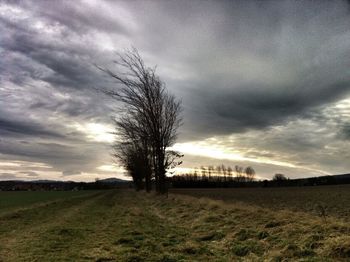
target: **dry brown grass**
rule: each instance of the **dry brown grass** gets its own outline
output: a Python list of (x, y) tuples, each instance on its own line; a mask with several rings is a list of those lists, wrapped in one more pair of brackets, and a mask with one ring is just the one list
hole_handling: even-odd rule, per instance
[[(326, 221), (321, 217), (305, 212), (290, 211), (285, 209), (279, 211), (248, 205), (241, 202), (235, 203), (231, 203), (204, 198), (199, 198), (177, 194), (172, 196), (174, 201), (178, 201), (177, 204), (181, 203), (191, 203), (191, 210), (199, 213), (191, 221), (190, 227), (194, 234), (201, 230), (208, 233), (198, 240), (214, 241), (216, 249), (230, 250), (238, 257), (244, 258), (244, 260), (289, 260), (293, 261), (298, 260), (350, 260), (350, 228), (347, 223), (334, 217), (329, 217)], [(217, 233), (220, 239), (214, 239)], [(171, 217), (178, 217), (175, 213)], [(180, 212), (186, 212), (184, 209)]]
[(328, 216), (335, 217), (350, 222), (350, 184), (348, 185), (320, 186), (302, 187), (259, 188), (230, 188), (208, 189), (173, 189), (172, 192), (181, 194), (185, 194), (198, 197), (204, 197), (217, 200), (221, 200), (229, 203), (232, 202), (236, 203), (239, 202), (259, 207), (268, 208), (277, 211), (279, 211), (283, 209), (295, 211), (301, 211), (320, 216), (327, 220)]
[(203, 198), (174, 194), (170, 194), (168, 198), (126, 190), (102, 192), (98, 195), (64, 200), (41, 207), (19, 211), (12, 218), (0, 216), (0, 261), (169, 261), (335, 261), (348, 261), (350, 257), (350, 225), (335, 218), (327, 218), (326, 222), (319, 216), (304, 212), (294, 212), (286, 210), (278, 211), (240, 203), (230, 203)]

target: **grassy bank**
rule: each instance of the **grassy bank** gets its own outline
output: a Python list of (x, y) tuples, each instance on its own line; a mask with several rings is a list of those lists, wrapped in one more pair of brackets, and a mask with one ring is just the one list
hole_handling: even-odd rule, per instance
[(284, 259), (292, 261), (298, 260), (317, 261), (348, 260), (350, 256), (350, 227), (336, 218), (323, 218), (304, 212), (279, 211), (236, 203), (226, 203), (208, 199), (174, 194), (170, 194), (168, 199), (126, 190), (120, 191), (106, 191), (48, 202), (44, 205), (35, 205), (30, 208), (16, 210), (0, 215), (0, 261), (235, 261), (240, 260), (261, 261), (265, 260), (280, 261)]

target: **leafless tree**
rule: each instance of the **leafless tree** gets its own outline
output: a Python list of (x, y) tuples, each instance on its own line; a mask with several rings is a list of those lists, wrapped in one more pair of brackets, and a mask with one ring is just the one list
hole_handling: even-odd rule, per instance
[(207, 179), (207, 175), (206, 177), (207, 172), (206, 168), (203, 166), (201, 166), (201, 169), (202, 177), (205, 181)]
[(198, 180), (198, 174), (196, 168), (194, 171), (194, 178), (195, 176)]
[(221, 176), (221, 167), (219, 164), (216, 168), (217, 176)]
[(138, 191), (144, 188), (145, 172), (144, 174), (145, 169), (144, 166), (143, 157), (134, 145), (130, 143), (121, 143), (113, 145), (114, 150), (113, 154), (124, 167), (128, 172), (128, 174), (132, 177), (136, 190)]
[(124, 105), (121, 111), (122, 116), (116, 120), (117, 130), (122, 130), (129, 139), (135, 144), (142, 145), (148, 160), (151, 165), (156, 184), (156, 190), (160, 193), (167, 193), (166, 173), (168, 169), (182, 163), (176, 160), (182, 155), (177, 152), (167, 150), (175, 142), (177, 135), (177, 130), (181, 123), (181, 103), (172, 95), (167, 92), (165, 85), (156, 74), (155, 68), (148, 68), (135, 48), (122, 54), (118, 54), (118, 59), (114, 61), (120, 71), (116, 73), (110, 70), (98, 67), (119, 83), (118, 88), (110, 90), (104, 92)]
[(232, 171), (233, 171), (231, 167), (229, 165), (227, 169), (227, 174), (229, 178), (229, 181), (232, 181)]
[(236, 177), (236, 181), (239, 182), (244, 182), (245, 180), (245, 176), (243, 171), (243, 167), (236, 165), (235, 167)]
[(245, 173), (247, 182), (251, 182), (254, 181), (255, 177), (255, 173), (256, 174), (254, 169), (251, 167), (249, 166), (245, 168)]
[(211, 180), (213, 171), (214, 171), (214, 167), (211, 165), (209, 166), (208, 167), (208, 176), (209, 180)]
[(226, 167), (223, 163), (221, 166), (221, 168), (223, 175), (223, 180), (226, 181)]
[(144, 183), (147, 192), (151, 191), (152, 168), (152, 164), (150, 160), (150, 145), (148, 140), (148, 136), (144, 134), (139, 132), (140, 128), (141, 128), (138, 122), (131, 118), (125, 116), (114, 120), (116, 130), (115, 134), (118, 136), (118, 140), (113, 146), (113, 151), (112, 156), (121, 162), (125, 168), (129, 173), (135, 183), (136, 189), (140, 189), (144, 187)]

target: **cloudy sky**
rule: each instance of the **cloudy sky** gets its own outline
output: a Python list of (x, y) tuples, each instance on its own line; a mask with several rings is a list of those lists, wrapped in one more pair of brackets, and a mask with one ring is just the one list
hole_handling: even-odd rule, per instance
[(119, 88), (112, 80), (95, 68), (94, 63), (112, 69), (116, 52), (135, 46), (149, 66), (157, 65), (157, 71), (169, 90), (182, 100), (184, 124), (180, 130), (178, 142), (173, 147), (185, 154), (182, 169), (211, 164), (253, 166), (260, 178), (270, 178), (276, 173), (283, 173), (292, 178), (350, 172), (350, 5), (344, 1), (180, 1), (93, 1), (46, 1), (0, 1), (0, 180), (15, 179), (51, 179), (85, 181), (115, 176), (123, 177), (122, 169), (110, 157), (110, 146), (113, 141), (111, 119), (116, 106), (115, 102), (97, 90), (104, 88)]

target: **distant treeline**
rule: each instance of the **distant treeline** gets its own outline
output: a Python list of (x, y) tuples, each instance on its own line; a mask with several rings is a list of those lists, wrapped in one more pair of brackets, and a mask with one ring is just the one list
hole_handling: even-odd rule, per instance
[(60, 181), (0, 181), (0, 191), (61, 191), (84, 190), (99, 190), (104, 189), (127, 188), (133, 185), (129, 182), (105, 182), (101, 181), (89, 182), (76, 182), (66, 181), (68, 182)]
[[(246, 177), (242, 171), (242, 177), (238, 178), (229, 172), (224, 175), (226, 176), (219, 176), (216, 174), (205, 172), (205, 176), (203, 176), (197, 172), (197, 176), (192, 173), (170, 177), (168, 179), (170, 185), (168, 186), (175, 188), (222, 188), (245, 187), (279, 187), (331, 185), (350, 184), (350, 174), (295, 179), (289, 179), (285, 176), (281, 174), (276, 174), (272, 180), (259, 180), (259, 181)], [(83, 190), (100, 190), (105, 189), (128, 188), (133, 187), (132, 182), (122, 181), (124, 182), (111, 182), (99, 181), (98, 181), (85, 183), (86, 182), (56, 181), (0, 181), (0, 191), (60, 191)]]
[[(305, 178), (293, 179), (279, 179), (267, 180), (259, 181), (260, 185), (264, 187), (269, 187), (290, 186), (310, 186), (329, 185), (350, 184), (350, 174), (344, 174), (340, 175), (332, 175), (316, 177)], [(274, 178), (278, 175), (280, 174), (276, 174)]]
[(226, 187), (231, 187), (242, 186), (246, 184), (252, 185), (258, 182), (255, 179), (256, 173), (254, 169), (249, 166), (245, 168), (237, 165), (233, 168), (229, 166), (221, 165), (216, 166), (202, 166), (199, 168), (194, 168), (192, 172), (180, 175), (176, 175), (170, 178), (171, 183), (172, 187), (177, 188), (189, 188), (187, 187), (201, 188)]
[(251, 167), (244, 168), (236, 165), (235, 168), (227, 167), (221, 165), (216, 167), (211, 166), (207, 167), (195, 168), (193, 172), (181, 175), (177, 175), (170, 178), (171, 187), (176, 188), (220, 188), (243, 187), (274, 187), (297, 186), (308, 186), (327, 185), (350, 184), (350, 174), (317, 177), (294, 179), (290, 179), (282, 174), (275, 174), (272, 180), (255, 180), (255, 170)]

